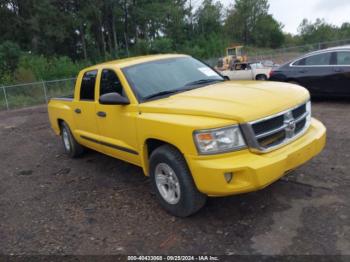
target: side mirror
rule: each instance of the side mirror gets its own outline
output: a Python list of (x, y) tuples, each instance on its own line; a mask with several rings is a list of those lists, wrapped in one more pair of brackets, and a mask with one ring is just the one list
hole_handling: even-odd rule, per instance
[(229, 81), (231, 79), (227, 76), (225, 75), (222, 77), (226, 80), (224, 81)]
[(100, 96), (99, 101), (100, 104), (109, 105), (126, 105), (130, 104), (128, 98), (122, 96), (118, 93), (114, 92), (112, 93), (108, 93)]

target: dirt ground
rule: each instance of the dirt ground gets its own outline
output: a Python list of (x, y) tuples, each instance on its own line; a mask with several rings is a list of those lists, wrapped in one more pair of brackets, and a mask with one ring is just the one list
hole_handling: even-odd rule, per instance
[(186, 219), (174, 218), (162, 210), (151, 193), (148, 179), (143, 176), (141, 169), (95, 152), (89, 152), (81, 159), (71, 160), (65, 155), (59, 138), (55, 136), (49, 127), (46, 107), (0, 112), (0, 254), (204, 254), (350, 254), (350, 101), (316, 101), (313, 105), (313, 114), (329, 128), (327, 146), (322, 154), (279, 181), (261, 191), (232, 197), (209, 199), (207, 204), (198, 214)]

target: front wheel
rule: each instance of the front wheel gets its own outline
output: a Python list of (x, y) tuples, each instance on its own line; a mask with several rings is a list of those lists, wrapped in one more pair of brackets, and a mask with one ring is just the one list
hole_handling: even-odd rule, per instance
[(195, 213), (203, 207), (206, 201), (206, 195), (199, 192), (195, 185), (185, 160), (180, 152), (175, 148), (169, 145), (163, 145), (152, 152), (150, 159), (150, 174), (152, 187), (156, 193), (157, 200), (164, 209), (174, 216), (183, 217), (189, 216)]

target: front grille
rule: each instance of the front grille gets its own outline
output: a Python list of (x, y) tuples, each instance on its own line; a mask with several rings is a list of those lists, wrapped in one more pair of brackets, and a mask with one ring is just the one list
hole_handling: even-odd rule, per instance
[(260, 146), (265, 147), (263, 148), (274, 146), (278, 144), (284, 140), (286, 136), (286, 132), (284, 130), (276, 133), (274, 133), (265, 137), (259, 138), (257, 140)]
[(293, 117), (296, 119), (300, 117), (301, 116), (306, 113), (306, 104), (304, 104), (292, 110)]
[(302, 131), (305, 126), (306, 122), (306, 119), (305, 118), (303, 119), (297, 123), (296, 122), (295, 134), (297, 134)]
[(258, 135), (263, 133), (267, 131), (265, 130), (272, 130), (277, 128), (283, 125), (284, 119), (283, 115), (282, 115), (275, 118), (268, 119), (268, 120), (256, 123), (252, 125), (254, 132)]
[(306, 103), (289, 110), (280, 113), (270, 117), (260, 120), (252, 122), (242, 126), (244, 132), (248, 142), (249, 146), (261, 152), (265, 152), (270, 151), (283, 145), (293, 140), (298, 136), (302, 134), (306, 130), (309, 125), (309, 121), (311, 112), (308, 112), (308, 108)]

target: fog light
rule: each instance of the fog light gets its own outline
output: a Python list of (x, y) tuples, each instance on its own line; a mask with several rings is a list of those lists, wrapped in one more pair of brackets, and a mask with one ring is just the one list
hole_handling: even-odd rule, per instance
[(233, 177), (233, 173), (231, 172), (228, 172), (224, 173), (224, 176), (227, 183), (230, 183)]

